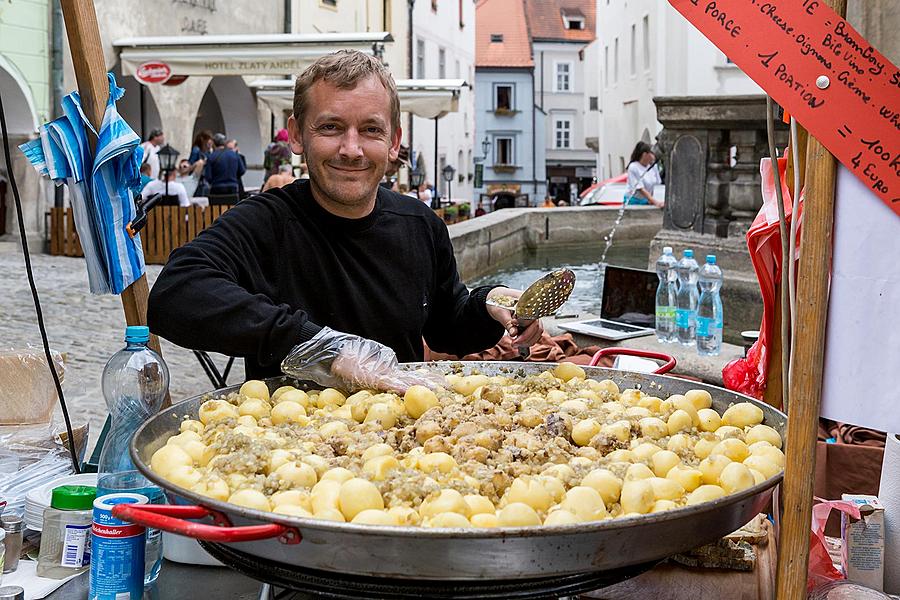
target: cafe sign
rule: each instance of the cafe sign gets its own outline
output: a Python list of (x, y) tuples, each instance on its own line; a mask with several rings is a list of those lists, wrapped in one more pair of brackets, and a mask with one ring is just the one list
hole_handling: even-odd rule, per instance
[(135, 76), (138, 81), (145, 84), (155, 84), (168, 82), (172, 75), (172, 68), (167, 64), (160, 61), (152, 61), (143, 63), (136, 69)]

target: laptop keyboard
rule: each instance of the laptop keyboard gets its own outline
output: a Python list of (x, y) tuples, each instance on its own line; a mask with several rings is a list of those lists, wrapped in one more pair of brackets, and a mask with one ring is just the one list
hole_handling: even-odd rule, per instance
[(584, 322), (583, 325), (608, 329), (628, 333), (639, 331), (646, 329), (645, 327), (640, 327), (603, 319), (597, 320)]

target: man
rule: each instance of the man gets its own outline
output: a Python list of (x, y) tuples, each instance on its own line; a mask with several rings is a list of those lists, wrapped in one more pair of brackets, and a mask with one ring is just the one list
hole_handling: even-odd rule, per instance
[(213, 136), (214, 150), (210, 155), (203, 169), (203, 176), (210, 186), (210, 195), (219, 195), (238, 194), (240, 187), (240, 178), (245, 172), (245, 166), (237, 152), (226, 147), (227, 141), (223, 134), (218, 133)]
[(178, 164), (177, 171), (177, 178), (174, 180), (184, 186), (188, 196), (193, 196), (193, 195), (197, 188), (199, 175), (195, 176), (194, 173), (194, 165), (193, 167), (188, 159), (181, 159)]
[(188, 207), (191, 205), (189, 196), (184, 185), (176, 181), (176, 171), (167, 172), (165, 179), (156, 179), (147, 184), (142, 190), (141, 196), (145, 199), (155, 194), (159, 194), (173, 196), (177, 196), (178, 200), (178, 205), (182, 207)]
[(161, 147), (165, 144), (165, 136), (161, 129), (153, 129), (150, 133), (147, 139), (141, 146), (144, 152), (142, 163), (150, 164), (150, 178), (155, 179), (159, 178), (160, 166), (158, 152)]
[[(469, 292), (460, 281), (446, 226), (432, 211), (420, 203), (410, 202), (378, 186), (389, 163), (397, 159), (401, 135), (398, 97), (393, 79), (378, 59), (356, 51), (342, 50), (319, 59), (296, 79), (293, 114), (288, 122), (292, 151), (305, 156), (311, 177), (241, 201), (190, 243), (174, 251), (151, 292), (147, 314), (151, 330), (181, 346), (244, 357), (247, 378), (276, 376), (283, 359), (298, 345), (334, 357), (330, 371), (344, 380), (377, 387), (384, 381), (383, 357), (415, 362), (424, 359), (423, 339), (436, 351), (462, 355), (494, 346), (506, 330), (519, 345), (532, 345), (543, 332), (538, 320), (520, 332), (511, 311), (484, 303), (489, 293), (519, 296), (520, 291), (483, 287)], [(366, 348), (367, 352), (348, 353), (347, 348)]]
[(293, 167), (290, 163), (279, 165), (277, 173), (271, 175), (264, 184), (262, 190), (264, 192), (270, 189), (284, 186), (294, 181)]

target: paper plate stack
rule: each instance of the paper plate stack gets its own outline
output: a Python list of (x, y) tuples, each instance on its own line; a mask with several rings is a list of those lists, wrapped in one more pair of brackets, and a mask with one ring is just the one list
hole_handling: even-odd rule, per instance
[(69, 485), (97, 486), (97, 473), (84, 473), (77, 475), (73, 475), (62, 477), (42, 486), (30, 490), (26, 495), (24, 518), (25, 525), (28, 529), (40, 532), (42, 528), (44, 510), (50, 506), (53, 489), (60, 486)]

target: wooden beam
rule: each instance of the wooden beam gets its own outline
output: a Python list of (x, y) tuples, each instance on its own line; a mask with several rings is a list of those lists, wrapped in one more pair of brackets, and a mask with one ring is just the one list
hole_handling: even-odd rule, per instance
[[(86, 116), (95, 129), (99, 132), (109, 95), (109, 87), (99, 28), (93, 0), (60, 0), (82, 108)], [(122, 292), (121, 297), (127, 325), (147, 325), (147, 304), (149, 287), (145, 275), (142, 276)], [(155, 335), (151, 335), (149, 346), (161, 355), (159, 340)], [(92, 154), (96, 148), (96, 139), (89, 134), (88, 138)]]
[[(834, 196), (837, 168), (835, 159), (822, 144), (810, 136), (808, 141), (802, 242), (798, 269), (797, 304), (789, 412), (786, 447), (786, 461), (782, 497), (783, 513), (781, 523), (776, 597), (780, 600), (801, 600), (806, 598), (817, 435), (821, 396), (834, 214)], [(846, 0), (825, 0), (841, 16), (846, 15)]]

